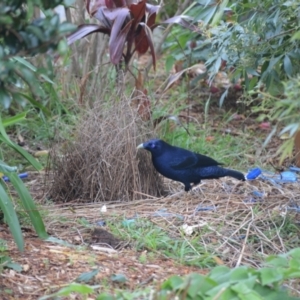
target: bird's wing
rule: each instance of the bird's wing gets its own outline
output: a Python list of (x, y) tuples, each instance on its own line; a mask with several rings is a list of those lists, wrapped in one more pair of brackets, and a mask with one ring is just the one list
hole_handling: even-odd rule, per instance
[(220, 165), (222, 164), (218, 162), (211, 158), (207, 156), (191, 152), (189, 153), (191, 154), (184, 157), (181, 157), (180, 161), (178, 160), (172, 164), (170, 164), (170, 167), (175, 170), (181, 170), (191, 168), (199, 168)]

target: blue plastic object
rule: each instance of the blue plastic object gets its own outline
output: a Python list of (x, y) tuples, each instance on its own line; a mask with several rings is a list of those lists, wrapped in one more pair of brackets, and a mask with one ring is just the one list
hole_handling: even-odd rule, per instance
[(106, 226), (106, 222), (102, 220), (101, 220), (97, 222), (96, 221), (96, 225), (103, 227)]
[[(18, 173), (18, 177), (21, 179), (26, 178), (28, 177), (28, 173), (21, 173), (19, 175)], [(5, 182), (9, 182), (10, 181), (8, 177), (7, 176), (3, 176), (2, 178)]]
[(295, 172), (300, 172), (300, 168), (299, 167), (291, 166), (289, 168), (290, 171)]
[(166, 209), (162, 209), (157, 211), (152, 214), (153, 217), (162, 217), (167, 218), (172, 217), (176, 217), (183, 220), (185, 218), (182, 215), (174, 213), (167, 212), (167, 210)]
[(214, 211), (217, 209), (213, 206), (204, 206), (200, 205), (196, 207), (195, 210), (196, 212), (205, 211)]
[(261, 175), (262, 172), (260, 168), (253, 168), (255, 169), (251, 169), (246, 176), (247, 181), (248, 180), (252, 180), (256, 179), (259, 175)]
[(288, 171), (283, 171), (285, 172), (281, 172), (275, 179), (276, 182), (281, 183), (292, 182), (296, 182), (297, 180), (297, 176), (294, 172)]
[(253, 194), (254, 196), (262, 198), (264, 195), (264, 194), (258, 191), (253, 191)]
[(243, 202), (246, 203), (256, 203), (259, 201), (256, 199), (251, 197), (249, 198), (244, 200)]

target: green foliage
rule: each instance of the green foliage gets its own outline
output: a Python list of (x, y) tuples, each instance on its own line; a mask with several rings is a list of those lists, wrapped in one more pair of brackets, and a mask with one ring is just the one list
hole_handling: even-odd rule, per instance
[[(33, 167), (38, 170), (41, 170), (42, 168), (41, 164), (37, 161), (26, 151), (24, 149), (13, 142), (12, 142), (7, 134), (3, 125), (1, 115), (0, 117), (0, 142), (1, 142), (5, 144), (20, 154), (29, 162), (30, 162)], [(15, 119), (15, 123), (16, 123), (21, 119)]]
[(7, 268), (12, 269), (17, 272), (21, 272), (23, 269), (23, 267), (18, 263), (13, 262), (9, 256), (3, 255), (0, 252), (0, 272), (1, 272), (3, 268)]
[[(66, 0), (57, 0), (53, 1), (43, 0), (22, 1), (18, 0), (3, 0), (0, 5), (0, 107), (5, 110), (9, 108), (13, 100), (17, 106), (24, 106), (28, 101), (44, 115), (50, 115), (49, 111), (43, 104), (42, 100), (46, 99), (47, 95), (42, 83), (46, 86), (53, 83), (49, 76), (51, 73), (51, 68), (49, 68), (50, 72), (44, 69), (38, 69), (25, 59), (24, 56), (31, 57), (37, 54), (49, 51), (65, 49), (66, 42), (62, 38), (69, 32), (76, 27), (67, 23), (60, 23), (59, 16), (51, 9), (60, 4), (71, 4)], [(24, 247), (24, 243), (18, 217), (15, 211), (9, 190), (12, 187), (16, 190), (25, 211), (29, 216), (32, 224), (40, 238), (46, 238), (47, 236), (43, 222), (30, 194), (15, 172), (15, 168), (11, 168), (1, 160), (0, 172), (8, 177), (12, 184), (6, 185), (1, 179), (0, 186), (0, 207), (4, 214), (5, 220), (8, 224), (17, 245), (21, 251)], [(8, 146), (14, 151), (20, 153), (36, 170), (41, 170), (43, 166), (25, 150), (11, 141), (4, 128), (19, 122), (25, 119), (26, 114), (25, 112), (3, 120), (0, 116), (0, 144)], [(33, 20), (35, 7), (44, 12), (45, 18)]]
[[(256, 86), (263, 86), (268, 93), (275, 94), (281, 93), (283, 89), (281, 81), (299, 74), (300, 60), (300, 48), (297, 40), (300, 27), (298, 17), (300, 6), (293, 1), (276, 0), (261, 1), (257, 0), (253, 1), (248, 0), (230, 1), (198, 0), (190, 7), (188, 13), (198, 22), (198, 31), (193, 34), (178, 28), (168, 41), (167, 46), (174, 60), (183, 60), (188, 64), (193, 64), (199, 61), (204, 61), (207, 67), (210, 81), (212, 81), (219, 71), (226, 71), (229, 75), (232, 82), (234, 83), (241, 79), (246, 91), (250, 91)], [(171, 41), (176, 34), (176, 41)], [(169, 57), (168, 62), (173, 61)]]
[[(264, 266), (258, 269), (245, 266), (241, 266), (236, 268), (229, 268), (225, 266), (218, 266), (212, 269), (207, 275), (203, 275), (196, 273), (192, 273), (185, 277), (173, 276), (163, 282), (159, 289), (138, 289), (132, 292), (124, 291), (115, 291), (114, 295), (105, 292), (98, 295), (96, 299), (101, 300), (119, 300), (148, 299), (163, 300), (172, 299), (199, 300), (203, 299), (208, 300), (216, 299), (225, 300), (276, 300), (285, 299), (287, 300), (300, 299), (289, 295), (288, 289), (282, 285), (288, 280), (300, 278), (300, 247), (282, 255), (274, 255), (268, 257)], [(41, 300), (48, 299), (55, 296), (68, 296), (74, 292), (82, 295), (95, 294), (99, 286), (93, 286), (81, 285), (73, 283), (54, 294), (40, 298)]]
[[(151, 222), (136, 218), (138, 219), (123, 220), (123, 222), (113, 221), (109, 226), (113, 234), (117, 235), (127, 240), (131, 240), (136, 249), (139, 251), (147, 249), (153, 253), (159, 253), (176, 260), (183, 264), (203, 267), (214, 266), (215, 262), (212, 255), (208, 254), (208, 249), (204, 247), (199, 241), (199, 237), (196, 236), (192, 239), (188, 240), (184, 237), (178, 236), (178, 238), (170, 237), (167, 231)], [(182, 217), (179, 215), (174, 215), (174, 217)], [(143, 257), (142, 259), (144, 262), (147, 258)]]
[[(7, 176), (16, 190), (20, 198), (22, 206), (30, 218), (31, 222), (40, 238), (47, 238), (45, 227), (39, 212), (32, 198), (27, 189), (22, 181), (15, 172), (18, 169), (15, 167), (10, 167), (0, 160), (0, 178), (3, 174)], [(7, 186), (3, 183), (5, 182), (1, 180), (0, 185), (0, 207), (4, 214), (5, 220), (8, 224), (15, 241), (20, 251), (24, 250), (24, 242), (18, 217), (15, 211), (13, 203), (9, 195)]]
[[(63, 0), (50, 1), (44, 0), (23, 1), (13, 0), (3, 0), (0, 5), (0, 63), (1, 67), (0, 72), (0, 103), (4, 108), (8, 108), (13, 100), (22, 105), (24, 105), (30, 98), (22, 93), (28, 86), (33, 95), (40, 99), (45, 97), (43, 90), (39, 84), (40, 80), (52, 81), (48, 78), (46, 70), (38, 70), (27, 61), (19, 56), (31, 56), (51, 50), (61, 49), (63, 43), (67, 43), (61, 38), (76, 27), (68, 23), (60, 23), (59, 16), (50, 9), (60, 4), (65, 4)], [(45, 13), (45, 18), (41, 18), (33, 21), (34, 7), (40, 8)], [(32, 98), (32, 102), (38, 106), (38, 102)]]
[(277, 123), (267, 138), (265, 144), (269, 142), (272, 136), (276, 133), (278, 128), (284, 128), (279, 132), (279, 136), (288, 135), (289, 139), (286, 140), (278, 150), (281, 155), (281, 162), (285, 158), (291, 155), (293, 151), (294, 141), (293, 137), (300, 128), (300, 101), (299, 97), (300, 89), (300, 77), (299, 74), (296, 78), (292, 78), (286, 81), (282, 82), (284, 89), (283, 94), (278, 98), (267, 93), (264, 93), (259, 90), (254, 90), (253, 93), (257, 95), (258, 99), (261, 99), (261, 104), (258, 106), (253, 108), (252, 111), (261, 113), (260, 114), (259, 120), (269, 120)]
[(57, 298), (58, 297), (70, 296), (73, 293), (77, 293), (82, 295), (86, 295), (91, 294), (94, 290), (95, 287), (85, 285), (76, 283), (73, 283), (63, 288), (59, 291), (58, 292), (48, 296), (45, 296), (38, 299), (40, 300), (53, 299), (53, 297)]

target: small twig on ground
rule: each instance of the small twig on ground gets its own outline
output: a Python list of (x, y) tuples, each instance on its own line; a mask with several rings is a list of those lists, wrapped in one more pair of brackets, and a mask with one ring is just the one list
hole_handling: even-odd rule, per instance
[[(236, 268), (237, 267), (241, 264), (242, 259), (245, 249), (247, 243), (250, 230), (251, 225), (252, 227), (253, 220), (253, 218), (251, 222), (249, 222), (248, 227), (246, 233), (245, 240), (244, 238), (242, 249), (240, 255), (236, 264)], [(252, 212), (252, 207), (251, 210)]]

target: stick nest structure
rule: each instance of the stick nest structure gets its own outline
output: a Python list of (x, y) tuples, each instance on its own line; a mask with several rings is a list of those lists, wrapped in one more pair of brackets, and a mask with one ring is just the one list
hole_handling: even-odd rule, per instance
[(137, 145), (152, 137), (153, 133), (149, 128), (138, 116), (128, 103), (127, 99), (123, 99), (105, 108), (103, 104), (87, 111), (75, 134), (73, 141), (68, 141), (67, 146), (62, 150), (53, 150), (51, 156), (52, 171), (50, 177), (52, 184), (49, 196), (55, 201), (69, 202), (77, 199), (87, 202), (109, 201), (113, 200), (126, 201), (140, 199), (145, 195), (161, 196), (164, 192), (163, 181), (154, 168), (149, 153), (137, 150)]

